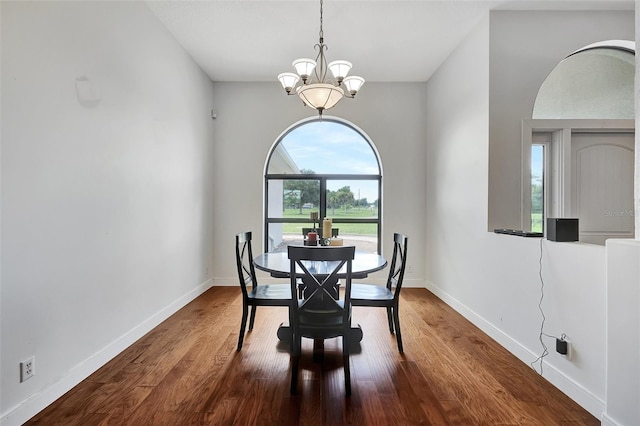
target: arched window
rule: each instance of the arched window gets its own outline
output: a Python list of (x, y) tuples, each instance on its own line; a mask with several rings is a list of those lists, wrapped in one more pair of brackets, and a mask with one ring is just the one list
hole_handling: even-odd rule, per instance
[(265, 234), (264, 247), (265, 251), (285, 250), (288, 244), (303, 244), (304, 237), (303, 230), (307, 228), (322, 229), (322, 220), (326, 217), (332, 219), (334, 231), (345, 245), (355, 245), (359, 251), (379, 253), (381, 249), (382, 171), (378, 155), (373, 144), (363, 131), (339, 118), (325, 117), (304, 120), (295, 124), (281, 134), (274, 144), (268, 156), (265, 168), (265, 193), (264, 200)]

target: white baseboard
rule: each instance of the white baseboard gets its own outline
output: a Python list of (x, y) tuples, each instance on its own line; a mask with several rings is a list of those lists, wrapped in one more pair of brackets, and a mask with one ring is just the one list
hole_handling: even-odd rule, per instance
[(601, 422), (601, 426), (623, 426), (621, 425), (620, 425), (608, 416), (606, 412), (605, 412), (602, 417)]
[(212, 286), (212, 280), (208, 280), (168, 305), (109, 344), (104, 348), (80, 363), (59, 379), (1, 415), (0, 420), (0, 426), (17, 426), (24, 423), (56, 400), (109, 361), (173, 314), (207, 290)]
[[(534, 360), (539, 356), (506, 334), (462, 303), (438, 287), (428, 282), (426, 288), (466, 318), (528, 366)], [(543, 377), (598, 419), (602, 418), (606, 406), (604, 401), (551, 365), (547, 363), (544, 367), (544, 372)]]

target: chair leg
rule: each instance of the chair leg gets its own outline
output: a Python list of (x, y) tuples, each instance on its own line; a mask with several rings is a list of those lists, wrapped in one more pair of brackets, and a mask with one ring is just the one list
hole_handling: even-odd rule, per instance
[(403, 348), (401, 332), (399, 318), (399, 310), (397, 304), (393, 309), (393, 313), (395, 328), (395, 332), (397, 341), (398, 349), (400, 353), (403, 353)]
[(290, 387), (290, 394), (294, 396), (297, 392), (297, 385), (298, 375), (299, 361), (300, 355), (292, 356), (291, 382)]
[(291, 354), (292, 360), (291, 371), (291, 375), (290, 394), (295, 395), (297, 392), (297, 386), (300, 356), (301, 351), (300, 348), (301, 342), (299, 342), (292, 330), (291, 347)]
[(392, 308), (390, 307), (386, 307), (388, 320), (389, 328), (390, 331), (393, 335), (394, 331), (394, 322), (392, 316)]
[(347, 333), (343, 337), (343, 361), (345, 381), (345, 393), (347, 397), (351, 396), (351, 390), (350, 369), (350, 363), (349, 348), (350, 340)]
[(241, 326), (239, 334), (239, 338), (238, 342), (237, 351), (241, 351), (243, 344), (248, 313), (248, 307), (247, 305), (243, 303), (243, 310), (241, 322)]
[(250, 331), (253, 330), (254, 323), (256, 314), (257, 306), (253, 305), (251, 309), (251, 315), (249, 325), (249, 329)]

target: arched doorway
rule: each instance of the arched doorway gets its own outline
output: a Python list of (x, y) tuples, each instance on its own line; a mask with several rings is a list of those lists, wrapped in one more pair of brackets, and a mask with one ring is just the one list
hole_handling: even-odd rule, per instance
[(542, 231), (545, 217), (575, 217), (579, 219), (580, 241), (602, 245), (609, 238), (634, 238), (633, 189), (634, 157), (634, 101), (635, 43), (629, 41), (611, 40), (586, 46), (570, 54), (554, 68), (540, 87), (532, 112), (532, 120), (526, 123), (523, 135), (531, 146), (530, 151), (524, 150), (523, 155), (529, 155), (530, 175), (523, 179), (524, 202), (529, 205), (530, 218), (532, 231)]

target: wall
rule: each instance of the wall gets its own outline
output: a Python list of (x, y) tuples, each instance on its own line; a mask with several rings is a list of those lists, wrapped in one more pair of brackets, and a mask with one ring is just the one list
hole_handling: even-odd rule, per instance
[[(635, 160), (635, 240), (607, 240), (607, 376), (606, 391), (607, 405), (601, 423), (606, 426), (621, 425), (635, 425), (640, 424), (640, 349), (640, 135), (636, 131)], [(634, 89), (636, 121), (640, 118), (640, 61), (636, 55), (635, 91)], [(640, 28), (640, 9), (636, 0), (635, 20), (636, 28)], [(636, 32), (636, 46), (640, 45), (640, 32)]]
[(607, 291), (606, 295), (607, 313), (607, 355), (606, 410), (602, 420), (603, 425), (631, 426), (640, 424), (640, 368), (640, 240), (611, 239), (606, 242), (607, 254)]
[(531, 118), (535, 98), (540, 87), (548, 75), (558, 63), (570, 53), (594, 42), (613, 39), (635, 40), (634, 15), (632, 11), (604, 11), (530, 12), (496, 11), (491, 14), (489, 150), (489, 206), (488, 230), (499, 228), (522, 229), (521, 218), (521, 120)]
[[(544, 290), (545, 333), (557, 336), (565, 332), (572, 343), (571, 361), (554, 352), (555, 339), (543, 338), (551, 350), (543, 364), (543, 376), (599, 418), (604, 409), (605, 399), (605, 247), (578, 243), (556, 243), (544, 240), (487, 233), (489, 191), (493, 189), (490, 174), (491, 124), (495, 119), (508, 128), (519, 127), (520, 117), (512, 119), (512, 114), (495, 118), (490, 107), (491, 96), (501, 83), (490, 78), (490, 61), (494, 55), (494, 17), (493, 13), (459, 46), (427, 84), (427, 187), (427, 244), (427, 287), (464, 315), (529, 366), (542, 352), (539, 336), (542, 318), (538, 305)], [(514, 32), (502, 32), (502, 38), (524, 38), (515, 22), (501, 22), (517, 13), (500, 14), (501, 26)], [(546, 14), (535, 14), (539, 29), (548, 31)], [(517, 91), (511, 94), (516, 106), (524, 100), (514, 100), (527, 95), (527, 91)], [(519, 63), (524, 52), (516, 52), (510, 63)], [(527, 82), (533, 77), (524, 71), (520, 76)], [(532, 92), (529, 101), (532, 107), (536, 94)], [(541, 50), (545, 39), (540, 38)]]
[[(635, 160), (635, 233), (635, 239), (640, 241), (640, 134), (636, 131)], [(636, 64), (635, 83), (634, 94), (635, 102), (636, 122), (640, 116), (640, 60), (636, 54)], [(640, 28), (640, 0), (636, 0), (635, 19), (636, 28)], [(636, 31), (636, 50), (640, 43), (640, 31)]]
[[(212, 270), (212, 121), (210, 117), (212, 84), (141, 2), (1, 2), (2, 116), (2, 205), (1, 338), (1, 424), (13, 425), (22, 423), (208, 287)], [(19, 362), (35, 355), (35, 377), (19, 384)]]
[[(303, 106), (298, 98), (291, 96), (287, 97), (279, 84), (275, 81), (264, 83), (214, 83), (214, 108), (218, 113), (214, 128), (215, 136), (214, 191), (216, 198), (214, 233), (216, 243), (214, 247), (214, 285), (238, 285), (233, 251), (229, 249), (236, 233), (252, 229), (257, 242), (255, 252), (261, 252), (263, 236), (263, 189), (265, 161), (272, 146), (282, 132), (301, 119), (316, 115), (312, 109)], [(384, 84), (367, 82), (355, 100), (345, 99), (332, 109), (325, 112), (325, 116), (333, 115), (348, 120), (368, 134), (379, 152), (383, 169), (383, 253), (389, 258), (392, 252), (392, 232), (401, 232), (409, 236), (408, 263), (413, 271), (405, 274), (405, 285), (423, 287), (425, 248), (423, 237), (425, 233), (425, 170), (423, 160), (425, 156), (425, 133), (424, 114), (425, 84)], [(384, 281), (386, 271), (371, 275), (373, 280)], [(259, 278), (262, 282), (270, 279), (263, 274)]]

